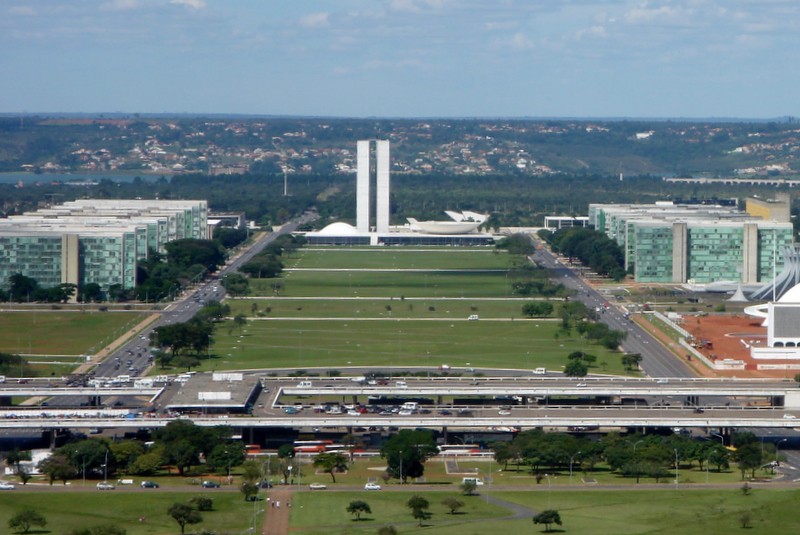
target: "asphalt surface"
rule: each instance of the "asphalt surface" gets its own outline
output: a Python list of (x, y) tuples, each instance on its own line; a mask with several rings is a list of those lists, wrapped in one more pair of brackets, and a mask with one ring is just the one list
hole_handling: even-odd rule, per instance
[(629, 333), (622, 345), (624, 352), (641, 354), (643, 359), (640, 365), (646, 374), (652, 377), (695, 377), (696, 373), (660, 342), (639, 325), (625, 317), (623, 312), (605, 296), (584, 281), (575, 271), (564, 264), (544, 247), (539, 247), (529, 259), (552, 271), (554, 275), (553, 279), (568, 288), (576, 291), (577, 295), (573, 298), (582, 302), (591, 310), (600, 309), (599, 320), (607, 325), (612, 329)]

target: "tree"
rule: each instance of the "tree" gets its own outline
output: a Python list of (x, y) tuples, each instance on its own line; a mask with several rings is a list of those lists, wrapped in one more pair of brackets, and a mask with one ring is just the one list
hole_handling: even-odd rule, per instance
[(223, 278), (221, 282), (226, 291), (233, 296), (239, 296), (246, 295), (249, 290), (249, 279), (240, 273), (231, 273)]
[(751, 477), (755, 477), (755, 470), (759, 468), (763, 463), (762, 451), (760, 445), (755, 442), (750, 442), (738, 448), (734, 454), (734, 459), (738, 466), (743, 480), (748, 469), (751, 473)]
[(189, 499), (189, 504), (194, 507), (199, 511), (213, 511), (213, 499), (209, 497), (203, 496), (197, 496)]
[(466, 504), (462, 501), (461, 501), (454, 497), (448, 497), (441, 502), (445, 507), (449, 509), (451, 515), (453, 515)]
[(371, 514), (371, 509), (368, 503), (360, 500), (355, 500), (350, 502), (346, 509), (347, 512), (356, 516), (356, 521), (361, 520), (361, 513)]
[(537, 301), (533, 302), (527, 303), (522, 307), (522, 314), (528, 317), (546, 317), (552, 314), (554, 308), (551, 303), (544, 301)]
[(50, 485), (54, 484), (54, 481), (59, 480), (66, 484), (69, 480), (74, 479), (77, 475), (77, 469), (71, 464), (69, 459), (63, 454), (54, 453), (54, 454), (38, 463), (37, 468), (43, 473), (48, 476)]
[(325, 472), (331, 475), (333, 483), (336, 483), (334, 472), (341, 472), (346, 470), (348, 466), (347, 456), (339, 452), (325, 452), (317, 455), (313, 462), (314, 467), (320, 468)]
[(381, 457), (387, 459), (388, 466), (387, 471), (391, 477), (399, 478), (404, 482), (410, 477), (421, 477), (424, 473), (424, 463), (426, 459), (439, 453), (433, 435), (430, 431), (403, 429), (386, 441), (381, 448)]
[(34, 279), (26, 276), (20, 273), (15, 273), (8, 278), (9, 286), (9, 296), (12, 301), (20, 302), (29, 301), (31, 296), (39, 287), (38, 282)]
[(570, 360), (565, 367), (563, 372), (565, 376), (574, 377), (585, 377), (588, 372), (588, 365), (584, 362), (580, 360)]
[(621, 356), (622, 363), (626, 370), (630, 371), (638, 368), (642, 360), (642, 355), (637, 353), (631, 354), (625, 354)]
[(27, 508), (17, 513), (9, 519), (8, 524), (9, 528), (22, 533), (28, 533), (32, 526), (44, 527), (47, 525), (47, 521), (45, 517), (33, 509)]
[(551, 530), (550, 526), (553, 524), (562, 525), (562, 521), (560, 515), (556, 510), (549, 509), (541, 512), (533, 517), (533, 524), (545, 524), (545, 532), (550, 532)]
[(179, 524), (181, 530), (181, 534), (185, 534), (185, 526), (191, 524), (196, 524), (202, 522), (202, 515), (189, 504), (181, 503), (175, 503), (168, 509), (167, 513)]
[(256, 483), (248, 481), (243, 481), (240, 486), (240, 490), (245, 497), (245, 501), (252, 501), (258, 492), (258, 486)]
[(464, 495), (468, 496), (472, 496), (476, 491), (477, 485), (476, 481), (472, 480), (466, 480), (460, 485), (460, 489)]
[(422, 527), (423, 521), (429, 519), (431, 515), (427, 510), (430, 505), (427, 499), (418, 495), (413, 495), (407, 502), (407, 507), (411, 509), (413, 518), (419, 521), (419, 526)]

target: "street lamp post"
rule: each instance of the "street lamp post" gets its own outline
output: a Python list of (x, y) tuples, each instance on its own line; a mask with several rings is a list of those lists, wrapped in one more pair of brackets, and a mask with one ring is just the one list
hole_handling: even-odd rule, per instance
[(401, 449), (399, 452), (400, 456), (399, 472), (400, 480), (401, 485), (403, 482), (403, 452)]
[(674, 448), (675, 458), (675, 488), (678, 489), (679, 473), (679, 465), (678, 450)]
[(573, 463), (574, 457), (575, 457), (581, 454), (581, 451), (579, 451), (570, 456), (569, 473), (569, 481), (570, 485), (572, 484), (573, 480)]
[(788, 441), (787, 437), (782, 439), (776, 442), (775, 447), (775, 457), (773, 467), (773, 474), (774, 472), (774, 466), (778, 466), (779, 460), (779, 447), (781, 443)]
[(550, 475), (548, 474), (544, 474), (544, 476), (547, 480), (548, 484), (548, 510), (551, 509), (551, 489), (552, 491)]
[(636, 449), (639, 444), (645, 441), (643, 440), (644, 439), (636, 441), (633, 445), (633, 460), (636, 472), (636, 482), (638, 485), (640, 476), (639, 473), (639, 464), (636, 455)]
[(104, 462), (103, 466), (104, 470), (104, 482), (107, 482), (108, 460), (108, 456), (110, 450), (106, 449)]

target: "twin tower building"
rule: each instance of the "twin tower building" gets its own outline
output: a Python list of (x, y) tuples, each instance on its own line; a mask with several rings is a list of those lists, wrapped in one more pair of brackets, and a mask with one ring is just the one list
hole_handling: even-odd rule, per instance
[(356, 224), (357, 230), (361, 233), (369, 233), (373, 228), (379, 234), (389, 233), (390, 210), (390, 142), (386, 140), (358, 140), (357, 145)]

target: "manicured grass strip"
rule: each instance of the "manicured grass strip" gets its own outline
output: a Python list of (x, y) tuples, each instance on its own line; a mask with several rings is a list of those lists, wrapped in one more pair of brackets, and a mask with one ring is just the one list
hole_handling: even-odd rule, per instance
[[(698, 489), (564, 491), (548, 491), (546, 485), (534, 492), (501, 492), (480, 488), (481, 495), (468, 497), (451, 492), (432, 492), (423, 489), (416, 493), (429, 500), (432, 516), (421, 529), (405, 505), (412, 492), (371, 492), (339, 493), (328, 491), (308, 492), (295, 496), (291, 519), (292, 532), (307, 535), (338, 533), (375, 533), (380, 526), (392, 524), (402, 533), (423, 533), (439, 535), (458, 535), (496, 533), (542, 533), (545, 526), (533, 524), (531, 518), (509, 519), (513, 511), (492, 503), (495, 498), (524, 506), (531, 514), (550, 508), (559, 511), (563, 525), (553, 527), (564, 533), (589, 535), (666, 534), (680, 533), (712, 535), (726, 535), (741, 530), (743, 515), (748, 514), (754, 533), (791, 533), (800, 528), (800, 520), (795, 513), (800, 491), (793, 489), (757, 489), (746, 497), (738, 488)], [(366, 520), (356, 521), (345, 510), (350, 500), (365, 500), (370, 506), (373, 514), (365, 515)], [(448, 496), (453, 496), (464, 502), (463, 514), (450, 515), (440, 502)]]
[(282, 285), (277, 295), (288, 297), (393, 297), (397, 299), (404, 297), (442, 297), (457, 298), (480, 297), (500, 297), (511, 296), (511, 285), (504, 271), (489, 272), (479, 271), (465, 271), (461, 272), (443, 271), (414, 272), (408, 271), (386, 272), (337, 271), (331, 272), (309, 271), (286, 272), (280, 279), (250, 279), (250, 296), (275, 296), (274, 284)]
[(436, 249), (402, 248), (398, 247), (385, 249), (377, 248), (373, 250), (359, 249), (302, 249), (295, 254), (284, 260), (287, 268), (368, 269), (508, 269), (511, 258), (507, 253), (491, 248), (458, 248)]
[[(332, 299), (298, 298), (259, 298), (257, 299), (229, 299), (225, 302), (231, 307), (231, 316), (242, 314), (251, 317), (268, 318), (303, 317), (326, 318), (415, 318), (419, 319), (438, 318), (466, 319), (469, 315), (476, 314), (482, 319), (493, 318), (501, 318), (506, 320), (523, 318), (522, 307), (532, 299), (502, 299), (480, 298), (454, 299), (416, 298), (394, 299), (386, 298)], [(555, 317), (561, 305), (561, 301), (553, 300)]]
[(202, 361), (201, 370), (284, 367), (304, 368), (308, 367), (371, 366), (395, 367), (440, 365), (504, 368), (529, 368), (544, 367), (556, 371), (562, 369), (570, 352), (580, 350), (597, 355), (597, 368), (590, 368), (592, 372), (623, 373), (620, 356), (599, 346), (590, 344), (576, 335), (567, 336), (559, 332), (560, 323), (549, 321), (467, 321), (462, 315), (454, 321), (424, 320), (381, 321), (253, 320), (241, 331), (223, 326), (218, 330), (212, 352), (218, 357)]
[(130, 328), (143, 319), (146, 315), (135, 312), (100, 312), (33, 311), (29, 312), (13, 312), (0, 314), (0, 351), (12, 353), (38, 354), (79, 355), (95, 350), (99, 350), (101, 345), (108, 342), (125, 333), (126, 328)]
[[(112, 524), (125, 528), (129, 535), (170, 535), (181, 533), (178, 524), (165, 512), (174, 502), (185, 502), (197, 495), (212, 497), (214, 501), (214, 511), (202, 512), (203, 523), (188, 527), (187, 532), (193, 532), (203, 528), (221, 533), (240, 533), (250, 528), (254, 512), (263, 507), (263, 502), (255, 503), (245, 502), (240, 492), (216, 492), (199, 489), (195, 492), (169, 492), (153, 489), (142, 491), (122, 489), (112, 491), (74, 491), (65, 489), (49, 492), (17, 490), (4, 491), (0, 503), (0, 524), (3, 533), (7, 533), (7, 521), (18, 511), (25, 508), (31, 508), (42, 514), (49, 521), (46, 529), (32, 532), (60, 535), (74, 529), (94, 526), (100, 524)], [(263, 518), (263, 513), (258, 515), (259, 526)]]

